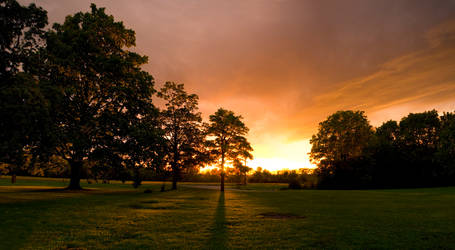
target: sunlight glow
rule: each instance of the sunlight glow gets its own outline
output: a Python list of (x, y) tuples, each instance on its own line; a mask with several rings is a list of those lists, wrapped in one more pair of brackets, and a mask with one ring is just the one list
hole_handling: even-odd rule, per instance
[[(254, 159), (247, 162), (247, 165), (255, 170), (260, 167), (274, 173), (279, 170), (297, 170), (303, 168), (316, 168), (316, 166), (310, 162), (308, 154), (311, 150), (311, 145), (308, 140), (303, 140), (291, 142), (287, 142), (283, 137), (281, 140), (269, 138), (264, 142), (253, 145), (254, 150), (253, 152)], [(206, 166), (199, 171), (204, 172), (209, 171), (216, 168), (216, 166)], [(226, 168), (231, 167), (227, 163)]]
[(253, 167), (254, 171), (257, 167), (261, 167), (262, 169), (266, 169), (271, 172), (275, 172), (279, 170), (297, 170), (303, 168), (315, 168), (316, 166), (312, 164), (308, 161), (296, 161), (290, 160), (283, 158), (259, 158), (251, 161), (250, 166), (251, 167)]

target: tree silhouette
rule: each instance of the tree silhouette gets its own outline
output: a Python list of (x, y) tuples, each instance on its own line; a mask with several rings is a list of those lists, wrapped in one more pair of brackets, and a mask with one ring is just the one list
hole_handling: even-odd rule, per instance
[(10, 165), (10, 174), (14, 177), (18, 168), (23, 165), (25, 152), (32, 153), (34, 161), (41, 146), (48, 138), (48, 105), (36, 78), (36, 65), (34, 59), (44, 42), (44, 28), (47, 23), (47, 12), (31, 3), (27, 8), (12, 0), (0, 0), (0, 99), (0, 161)]
[(401, 119), (399, 126), (400, 126), (401, 144), (400, 150), (405, 161), (404, 165), (407, 169), (408, 186), (424, 186), (433, 185), (434, 179), (430, 177), (438, 174), (435, 172), (436, 168), (434, 159), (437, 148), (440, 128), (440, 122), (438, 114), (436, 110), (419, 113), (412, 113)]
[(249, 152), (253, 151), (253, 149), (247, 139), (243, 137), (240, 137), (239, 140), (238, 144), (235, 150), (234, 151), (234, 155), (238, 156), (234, 159), (234, 161), (233, 165), (238, 172), (241, 179), (240, 182), (246, 185), (247, 181), (247, 173), (253, 169), (247, 166), (247, 160), (249, 159), (253, 159), (253, 155)]
[(219, 166), (221, 171), (221, 175), (220, 188), (222, 192), (224, 192), (225, 170), (225, 166), (226, 162), (235, 160), (238, 156), (237, 147), (245, 140), (244, 136), (248, 133), (248, 129), (242, 121), (242, 117), (234, 115), (234, 112), (220, 108), (212, 115), (210, 115), (210, 122), (207, 126), (208, 140), (207, 145)]
[(205, 158), (203, 145), (204, 141), (204, 134), (202, 130), (202, 121), (201, 114), (198, 110), (198, 96), (194, 94), (188, 94), (184, 89), (184, 85), (171, 82), (166, 82), (164, 86), (157, 95), (166, 101), (166, 109), (161, 111), (161, 121), (164, 127), (166, 144), (166, 159), (172, 171), (172, 189), (177, 189), (177, 182), (180, 178), (181, 173), (184, 169), (194, 167), (203, 162)]
[(436, 154), (437, 160), (441, 167), (440, 174), (441, 178), (440, 180), (441, 184), (450, 185), (455, 185), (455, 113), (445, 113), (441, 118), (441, 128), (439, 136), (439, 141), (438, 148)]
[(320, 161), (318, 160), (337, 161), (344, 160), (360, 156), (371, 138), (373, 131), (363, 111), (338, 111), (319, 124), (318, 134), (312, 136), (310, 142), (312, 145), (310, 156), (313, 160)]
[(319, 124), (318, 133), (312, 137), (310, 141), (312, 148), (310, 153), (310, 157), (313, 161), (318, 162), (318, 166), (317, 173), (320, 179), (320, 186), (332, 187), (336, 186), (351, 187), (360, 183), (370, 182), (369, 178), (368, 169), (364, 168), (366, 160), (363, 156), (364, 151), (368, 146), (373, 134), (373, 131), (363, 111), (338, 111)]
[(41, 81), (48, 84), (52, 92), (53, 121), (56, 126), (55, 132), (58, 138), (56, 149), (57, 153), (69, 162), (71, 169), (71, 180), (68, 189), (80, 189), (81, 170), (84, 161), (97, 160), (135, 169), (136, 174), (141, 166), (151, 166), (159, 164), (160, 131), (158, 127), (158, 111), (151, 102), (154, 81), (152, 76), (139, 67), (147, 62), (147, 58), (123, 48), (135, 46), (135, 35), (133, 30), (126, 29), (121, 22), (115, 22), (113, 17), (105, 13), (104, 8), (98, 8), (92, 3), (91, 12), (85, 13), (79, 12), (72, 16), (67, 16), (63, 24), (54, 24), (52, 29), (47, 33), (47, 55), (49, 72), (42, 76)]

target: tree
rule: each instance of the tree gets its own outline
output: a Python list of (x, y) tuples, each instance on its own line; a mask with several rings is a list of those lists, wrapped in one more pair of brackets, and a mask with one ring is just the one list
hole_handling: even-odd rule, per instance
[(440, 126), (440, 122), (438, 114), (436, 110), (419, 113), (411, 113), (400, 121), (400, 132), (403, 141), (406, 145), (420, 147), (420, 146), (428, 148), (435, 148), (437, 144), (439, 134)]
[(443, 185), (455, 185), (455, 113), (451, 113), (444, 113), (441, 117), (441, 130), (439, 136), (439, 141), (438, 148), (436, 153), (436, 157), (442, 169), (440, 175), (443, 178), (440, 178)]
[(411, 113), (407, 116), (401, 119), (399, 126), (400, 126), (401, 144), (400, 150), (406, 163), (407, 175), (407, 186), (422, 186), (437, 185), (435, 177), (438, 175), (437, 165), (435, 159), (439, 137), (440, 129), (440, 123), (439, 116), (436, 110), (419, 113)]
[(252, 159), (253, 159), (253, 155), (249, 152), (253, 151), (253, 149), (248, 141), (243, 137), (238, 138), (240, 139), (234, 153), (234, 155), (238, 156), (234, 160), (234, 166), (238, 172), (241, 179), (240, 182), (246, 185), (247, 181), (247, 173), (253, 169), (247, 166), (247, 160)]
[(10, 167), (10, 173), (14, 178), (16, 171), (24, 162), (25, 151), (33, 154), (33, 162), (41, 143), (47, 139), (48, 117), (48, 104), (42, 93), (34, 72), (37, 66), (32, 59), (43, 45), (44, 28), (47, 23), (47, 12), (31, 3), (28, 7), (22, 6), (14, 0), (0, 0), (0, 98), (0, 162), (7, 163)]
[(377, 128), (375, 133), (377, 138), (379, 141), (379, 143), (386, 144), (392, 144), (400, 140), (400, 128), (397, 122), (392, 120), (389, 120), (381, 125), (381, 126)]
[(373, 134), (373, 130), (368, 121), (363, 111), (338, 111), (319, 124), (318, 134), (312, 136), (310, 143), (313, 145), (310, 153), (310, 158), (314, 161), (318, 163), (317, 173), (320, 178), (320, 185), (345, 187), (349, 188), (360, 185), (363, 183), (367, 183), (370, 177), (366, 167), (367, 163), (363, 153), (368, 146)]
[(202, 121), (201, 114), (198, 110), (198, 96), (194, 94), (188, 94), (184, 89), (184, 85), (171, 82), (166, 82), (164, 86), (157, 95), (166, 101), (166, 109), (161, 111), (161, 121), (165, 132), (166, 148), (166, 158), (172, 172), (172, 189), (177, 189), (177, 181), (181, 179), (181, 174), (184, 169), (192, 168), (204, 161), (204, 149), (203, 145), (204, 139), (204, 134), (202, 128)]
[(371, 153), (374, 160), (373, 181), (373, 186), (378, 187), (387, 188), (400, 187), (404, 184), (404, 180), (409, 173), (407, 169), (407, 165), (404, 161), (402, 150), (400, 128), (397, 122), (391, 120), (384, 123), (375, 130), (375, 139), (369, 147)]
[(207, 145), (220, 168), (221, 172), (220, 177), (221, 175), (220, 187), (222, 192), (224, 192), (225, 170), (225, 166), (226, 162), (231, 162), (237, 158), (237, 148), (242, 141), (247, 140), (243, 137), (248, 133), (249, 130), (243, 122), (241, 116), (236, 116), (234, 112), (219, 108), (215, 113), (209, 117), (210, 122), (207, 126), (208, 140)]
[(119, 165), (124, 168), (132, 168), (138, 173), (137, 169), (146, 166), (160, 166), (160, 133), (158, 117), (158, 111), (152, 103), (152, 96), (155, 91), (153, 77), (139, 67), (147, 62), (147, 57), (124, 49), (135, 46), (135, 32), (124, 27), (123, 23), (114, 21), (114, 17), (106, 14), (104, 8), (98, 8), (92, 3), (90, 12), (67, 16), (63, 24), (54, 24), (52, 29), (47, 34), (46, 62), (48, 67), (46, 74), (41, 75), (41, 82), (47, 85), (48, 93), (52, 98), (53, 121), (58, 139), (55, 149), (58, 154), (69, 162), (71, 175), (69, 189), (80, 189), (80, 182), (82, 167), (85, 161), (98, 161), (102, 164)]
[(361, 155), (363, 149), (367, 146), (369, 141), (371, 138), (373, 131), (363, 111), (338, 111), (330, 116), (324, 121), (319, 124), (318, 133), (312, 136), (310, 142), (312, 145), (310, 156), (313, 160), (320, 161), (320, 160), (335, 161), (344, 160), (357, 157)]

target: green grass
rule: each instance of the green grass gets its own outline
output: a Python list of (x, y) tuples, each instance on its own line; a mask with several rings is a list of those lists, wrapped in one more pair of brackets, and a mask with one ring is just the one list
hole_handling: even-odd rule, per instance
[[(204, 184), (192, 183), (180, 187), (178, 191), (158, 192), (162, 183), (148, 182), (135, 191), (130, 184), (113, 183), (109, 184), (82, 184), (90, 191), (59, 191), (54, 188), (67, 185), (61, 179), (33, 178), (18, 177), (18, 183), (11, 186), (9, 178), (0, 178), (0, 249), (60, 249), (64, 248), (117, 249), (222, 248), (337, 248), (341, 249), (390, 248), (420, 249), (437, 248), (455, 248), (455, 188), (349, 191), (311, 190), (278, 190), (283, 185), (273, 184), (252, 184), (239, 191), (228, 191), (223, 195), (217, 191), (190, 187)], [(147, 188), (154, 190), (149, 194), (142, 192)]]

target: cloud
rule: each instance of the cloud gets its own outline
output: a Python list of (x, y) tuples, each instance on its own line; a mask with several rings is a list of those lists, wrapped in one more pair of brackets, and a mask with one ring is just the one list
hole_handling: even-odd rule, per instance
[[(315, 124), (337, 110), (364, 110), (368, 114), (383, 113), (384, 117), (374, 117), (385, 121), (397, 116), (396, 111), (401, 117), (410, 112), (415, 112), (424, 107), (431, 106), (435, 107), (441, 103), (451, 101), (455, 102), (455, 21), (448, 21), (434, 28), (427, 33), (428, 46), (423, 49), (398, 57), (383, 64), (377, 72), (357, 79), (339, 83), (339, 87), (320, 95), (315, 96), (312, 100), (312, 104), (297, 114), (293, 122), (305, 121), (305, 127), (294, 132), (304, 137), (315, 131)], [(393, 107), (403, 107), (407, 109), (398, 109)], [(390, 112), (382, 112), (387, 109)]]
[[(433, 107), (449, 108), (454, 95), (454, 24), (446, 21), (455, 18), (455, 0), (404, 0), (388, 1), (366, 0), (325, 1), (311, 0), (284, 0), (280, 1), (240, 0), (221, 1), (205, 0), (129, 0), (83, 0), (73, 1), (51, 0), (19, 0), (23, 3), (34, 2), (48, 10), (50, 22), (62, 22), (65, 16), (80, 11), (88, 11), (92, 1), (136, 31), (137, 44), (136, 51), (149, 56), (149, 64), (143, 67), (156, 78), (159, 85), (166, 81), (183, 82), (188, 92), (199, 94), (201, 110), (206, 118), (219, 107), (231, 109), (243, 116), (250, 129), (249, 138), (256, 150), (254, 157), (264, 159), (277, 157), (291, 159), (296, 162), (307, 162), (308, 138), (317, 131), (317, 124), (333, 112), (342, 109), (364, 109), (375, 124), (391, 118), (396, 119), (411, 111), (415, 112)], [(285, 155), (280, 149), (290, 153)]]

